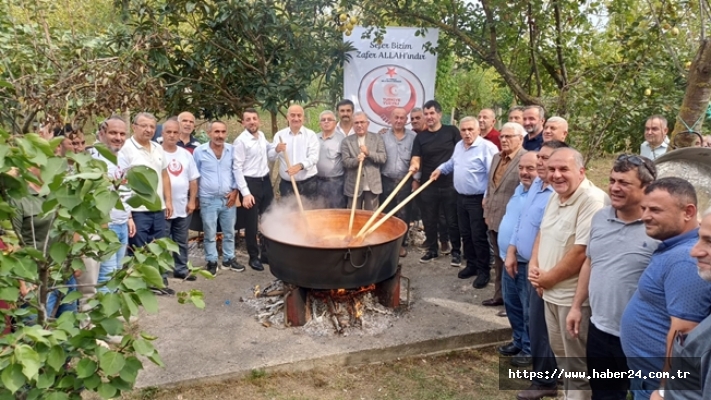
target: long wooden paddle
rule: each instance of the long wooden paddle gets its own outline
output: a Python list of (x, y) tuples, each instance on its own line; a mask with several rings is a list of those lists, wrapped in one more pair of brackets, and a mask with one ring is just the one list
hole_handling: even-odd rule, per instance
[(354, 216), (357, 203), (361, 177), (363, 162), (361, 159), (359, 162), (357, 175), (352, 204), (349, 223), (348, 236), (350, 238), (352, 234), (352, 230), (354, 221)]
[[(305, 219), (305, 214), (302, 201), (300, 195), (294, 176), (290, 175), (292, 186), (296, 196), (297, 202), (301, 213)], [(284, 158), (287, 168), (287, 170), (291, 168), (291, 165), (286, 148), (283, 153), (284, 153)], [(281, 137), (279, 137), (280, 143), (284, 143)]]
[(395, 198), (399, 191), (409, 179), (413, 173), (411, 170), (400, 182), (392, 192), (380, 206), (372, 215), (366, 223), (360, 230), (356, 236), (357, 237), (362, 236), (375, 220), (378, 215), (380, 215), (390, 202)]

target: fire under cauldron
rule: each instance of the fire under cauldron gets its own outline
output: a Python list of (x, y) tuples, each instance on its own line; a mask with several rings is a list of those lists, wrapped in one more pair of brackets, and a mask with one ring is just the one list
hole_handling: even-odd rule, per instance
[[(408, 227), (402, 220), (392, 217), (357, 246), (349, 247), (347, 239), (350, 210), (344, 209), (320, 209), (305, 211), (305, 215), (295, 212), (277, 221), (263, 221), (262, 232), (266, 245), (270, 268), (273, 275), (285, 282), (302, 288), (317, 289), (353, 289), (384, 281), (395, 276), (398, 270), (399, 250)], [(352, 235), (354, 236), (372, 215), (372, 211), (357, 210), (355, 214)]]

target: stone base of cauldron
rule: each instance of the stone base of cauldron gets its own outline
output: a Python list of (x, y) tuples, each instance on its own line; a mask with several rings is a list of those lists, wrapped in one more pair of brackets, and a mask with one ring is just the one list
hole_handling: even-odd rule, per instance
[[(309, 288), (295, 287), (287, 295), (284, 302), (285, 309), (284, 312), (286, 325), (294, 327), (299, 326), (304, 326), (307, 322), (307, 312), (306, 305)], [(400, 307), (401, 272), (401, 268), (399, 265), (395, 275), (381, 282), (375, 284), (374, 294), (377, 298), (379, 303), (388, 308), (394, 309)]]

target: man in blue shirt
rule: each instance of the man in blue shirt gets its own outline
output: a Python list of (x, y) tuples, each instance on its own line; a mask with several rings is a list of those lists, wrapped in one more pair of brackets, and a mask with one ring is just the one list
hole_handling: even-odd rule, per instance
[[(554, 355), (550, 346), (545, 319), (543, 299), (532, 288), (529, 281), (529, 321), (528, 330), (531, 348), (531, 356), (518, 355), (514, 345), (510, 344), (497, 349), (501, 354), (510, 355), (516, 354), (510, 362), (515, 365), (526, 365), (532, 363), (532, 371), (538, 373), (540, 377), (533, 379), (529, 388), (516, 394), (518, 400), (537, 400), (544, 396), (557, 396), (557, 385), (555, 377), (544, 377), (546, 372), (555, 370), (557, 366)], [(519, 257), (529, 263), (534, 242), (539, 230), (545, 209), (553, 190), (549, 182), (547, 165), (549, 158), (555, 149), (568, 147), (565, 143), (554, 140), (543, 144), (537, 155), (537, 169), (538, 177), (533, 181), (524, 205), (523, 210), (508, 247), (505, 264), (507, 270), (513, 270), (518, 264)]]
[[(506, 313), (513, 331), (512, 353), (530, 358), (530, 342), (528, 332), (528, 307), (529, 291), (527, 277), (527, 261), (519, 256), (517, 264), (502, 274), (502, 287), (503, 297)], [(517, 167), (520, 184), (516, 188), (513, 195), (507, 204), (505, 213), (500, 224), (497, 237), (498, 241), (499, 257), (505, 259), (511, 238), (520, 218), (528, 193), (533, 181), (537, 176), (536, 166), (537, 160), (535, 152), (527, 152), (521, 156)]]
[(640, 278), (637, 290), (628, 304), (622, 316), (620, 330), (622, 347), (627, 358), (629, 368), (634, 371), (641, 371), (641, 376), (632, 379), (631, 386), (636, 400), (647, 400), (660, 385), (660, 379), (649, 376), (650, 372), (659, 372), (665, 370), (665, 360), (669, 355), (676, 335), (688, 333), (711, 313), (711, 283), (703, 280), (697, 273), (697, 261), (689, 255), (698, 238), (697, 199), (695, 188), (688, 181), (674, 177), (666, 177), (655, 181), (646, 188), (642, 204), (644, 221), (647, 235), (662, 242), (652, 256), (649, 265)]
[(225, 143), (227, 136), (227, 125), (221, 121), (213, 121), (208, 127), (208, 134), (210, 141), (197, 147), (193, 154), (200, 175), (198, 192), (201, 216), (204, 230), (204, 244), (207, 264), (206, 268), (213, 276), (217, 274), (218, 258), (216, 243), (217, 226), (218, 220), (222, 229), (223, 237), (222, 243), (223, 261), (222, 266), (238, 272), (244, 271), (245, 267), (236, 260), (234, 252), (234, 230), (236, 214), (235, 208), (237, 201), (237, 187), (233, 173), (233, 159), (234, 155), (232, 145)]
[(459, 228), (464, 250), (464, 256), (467, 261), (467, 267), (459, 273), (466, 271), (476, 271), (478, 276), (472, 285), (478, 289), (485, 288), (490, 278), (489, 255), (489, 246), (482, 202), (488, 185), (488, 178), (494, 156), (498, 153), (498, 149), (493, 143), (480, 137), (478, 121), (473, 117), (464, 117), (460, 123), (461, 140), (456, 144), (452, 157), (432, 172), (430, 179), (436, 180), (442, 175), (448, 175), (453, 173), (453, 184), (457, 194), (457, 213), (459, 220)]

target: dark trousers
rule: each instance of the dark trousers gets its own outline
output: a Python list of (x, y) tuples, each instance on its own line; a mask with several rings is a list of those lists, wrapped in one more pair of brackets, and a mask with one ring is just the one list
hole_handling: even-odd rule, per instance
[(483, 195), (475, 195), (471, 196), (458, 194), (457, 197), (457, 213), (459, 220), (459, 230), (461, 234), (461, 239), (463, 243), (464, 253), (468, 268), (473, 268), (480, 274), (484, 274), (488, 276), (490, 274), (489, 261), (489, 246), (487, 236), (487, 228), (484, 220), (482, 203)]
[(239, 213), (243, 214), (245, 221), (245, 240), (247, 249), (250, 259), (259, 257), (259, 250), (257, 238), (258, 234), (258, 226), (259, 218), (272, 203), (274, 196), (269, 174), (263, 177), (257, 178), (245, 177), (248, 188), (256, 203), (249, 209), (243, 207), (239, 209)]
[(179, 248), (179, 252), (173, 253), (174, 265), (174, 273), (182, 275), (186, 275), (188, 272), (187, 264), (188, 260), (188, 240), (189, 226), (193, 215), (189, 215), (184, 218), (175, 218), (166, 220), (166, 235), (177, 244)]
[[(533, 361), (531, 372), (537, 372), (545, 375), (557, 369), (557, 365), (555, 357), (550, 345), (545, 317), (544, 301), (537, 293), (534, 287), (528, 281), (530, 295), (529, 300), (529, 335), (531, 346), (531, 353)], [(537, 377), (532, 379), (532, 383), (542, 386), (551, 387), (556, 387), (558, 381), (554, 376), (547, 379)]]
[(323, 202), (324, 208), (334, 209), (335, 208), (347, 208), (346, 198), (343, 194), (344, 190), (344, 183), (345, 179), (344, 174), (338, 177), (326, 178), (317, 177), (318, 188), (317, 189), (317, 197)]
[[(499, 255), (498, 236), (498, 232), (492, 230), (488, 230), (488, 235), (490, 243), (490, 247), (493, 251), (494, 265), (495, 276), (494, 293), (493, 300), (502, 300), (502, 280), (503, 270), (503, 266), (504, 262)], [(489, 255), (491, 259), (491, 251)]]
[(586, 353), (588, 370), (588, 374), (591, 378), (589, 381), (592, 391), (592, 400), (625, 400), (630, 386), (630, 381), (626, 375), (619, 379), (605, 379), (595, 378), (592, 372), (594, 368), (598, 372), (604, 371), (619, 372), (624, 374), (629, 370), (626, 358), (621, 346), (620, 338), (602, 331), (595, 327), (594, 323), (590, 323), (586, 348)]
[[(318, 181), (315, 176), (301, 181), (296, 181), (297, 187), (301, 196), (310, 200), (315, 200), (317, 196), (318, 190)], [(288, 196), (294, 195), (293, 187), (290, 179), (284, 180), (282, 178), (279, 184), (279, 189), (281, 198), (284, 198)]]
[(430, 186), (420, 193), (420, 208), (425, 231), (427, 245), (429, 251), (438, 253), (438, 244), (437, 239), (439, 220), (439, 213), (440, 207), (445, 206), (445, 212), (446, 224), (449, 233), (452, 247), (452, 253), (460, 253), (461, 249), (461, 242), (457, 220), (457, 213), (456, 209), (457, 199), (456, 193), (452, 187), (434, 187)]
[(129, 254), (132, 254), (132, 248), (142, 247), (156, 239), (166, 237), (166, 224), (165, 211), (162, 210), (153, 212), (145, 211), (146, 212), (134, 211), (131, 213), (136, 228), (136, 232), (134, 236), (129, 238)]
[[(390, 203), (385, 207), (384, 212), (387, 213), (403, 202), (412, 192), (412, 179), (409, 179), (402, 187)], [(409, 202), (394, 215), (403, 220), (408, 228), (404, 237), (402, 245), (404, 247), (409, 245), (409, 226), (411, 219), (411, 209), (412, 202)], [(383, 191), (380, 196), (380, 204), (383, 204), (385, 201), (392, 193), (401, 180), (392, 179), (385, 176), (381, 176), (382, 186)]]

